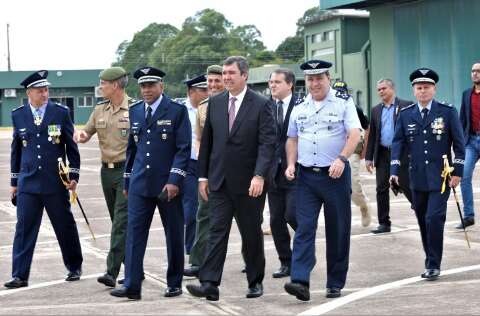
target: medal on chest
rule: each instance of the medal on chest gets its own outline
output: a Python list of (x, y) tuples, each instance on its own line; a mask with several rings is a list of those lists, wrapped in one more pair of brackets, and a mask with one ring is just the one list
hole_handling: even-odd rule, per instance
[(432, 133), (436, 135), (436, 138), (439, 142), (441, 139), (441, 135), (443, 134), (444, 130), (444, 122), (442, 117), (437, 117), (439, 118), (435, 118), (433, 122), (431, 123)]
[(42, 117), (41, 119), (40, 115), (35, 115), (34, 119), (34, 123), (36, 126), (40, 126), (42, 122)]
[(49, 125), (48, 128), (48, 141), (53, 143), (54, 144), (58, 144), (60, 143), (61, 129), (61, 125)]

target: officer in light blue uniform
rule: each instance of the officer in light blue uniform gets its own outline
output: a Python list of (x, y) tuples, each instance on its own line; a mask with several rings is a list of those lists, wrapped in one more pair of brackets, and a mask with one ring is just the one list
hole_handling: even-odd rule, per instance
[[(410, 185), (412, 190), (413, 206), (420, 229), (423, 246), (426, 255), (425, 264), (425, 270), (420, 277), (435, 281), (439, 277), (443, 248), (443, 236), (447, 205), (451, 187), (457, 186), (462, 176), (465, 156), (464, 141), (462, 129), (456, 109), (451, 105), (435, 101), (434, 97), (439, 76), (435, 71), (427, 68), (420, 68), (411, 73), (410, 79), (417, 102), (401, 110), (396, 127), (392, 145), (391, 166), (391, 183), (398, 186), (398, 178), (402, 153), (407, 151), (409, 158)], [(445, 193), (441, 193), (442, 183), (441, 173), (444, 168), (443, 155), (447, 155), (449, 162), (454, 168), (451, 179), (446, 185)], [(453, 145), (454, 160), (451, 155)]]
[(352, 98), (345, 97), (330, 88), (330, 76), (328, 70), (332, 64), (322, 60), (312, 60), (300, 65), (305, 74), (305, 80), (309, 93), (304, 102), (293, 109), (288, 128), (288, 138), (286, 146), (288, 166), (285, 175), (290, 180), (297, 178), (296, 215), (298, 226), (294, 237), (291, 272), (291, 282), (285, 284), (285, 290), (299, 299), (305, 301), (310, 299), (309, 285), (311, 272), (315, 264), (315, 238), (319, 213), (322, 206), (324, 207), (327, 253), (327, 268), (326, 297), (331, 298), (340, 296), (345, 283), (348, 269), (351, 222), (351, 176), (348, 158), (354, 151), (360, 139), (360, 123)]
[(184, 81), (188, 90), (188, 97), (185, 103), (185, 105), (188, 111), (189, 120), (192, 128), (192, 146), (190, 158), (187, 170), (187, 175), (183, 183), (183, 204), (185, 220), (185, 250), (187, 255), (189, 255), (195, 239), (196, 221), (196, 216), (198, 208), (198, 191), (197, 158), (198, 149), (195, 145), (196, 141), (196, 136), (195, 129), (197, 114), (197, 109), (200, 103), (208, 97), (207, 86), (207, 77), (203, 74)]
[(164, 228), (166, 239), (168, 264), (167, 275), (167, 288), (164, 295), (170, 297), (182, 294), (181, 288), (184, 262), (184, 217), (182, 203), (181, 185), (185, 178), (191, 150), (191, 128), (186, 107), (174, 102), (163, 93), (163, 71), (152, 67), (143, 67), (134, 72), (134, 76), (138, 81), (144, 100), (135, 103), (129, 108), (130, 127), (125, 174), (125, 190), (128, 195), (128, 215), (124, 286), (111, 292), (113, 296), (140, 299), (143, 270), (143, 263), (150, 226), (156, 207), (158, 207)]
[(12, 111), (13, 139), (11, 147), (11, 178), (12, 196), (17, 202), (17, 221), (13, 247), (12, 280), (4, 284), (8, 288), (16, 288), (27, 286), (33, 254), (42, 218), (44, 208), (46, 209), (59, 243), (64, 263), (68, 271), (67, 281), (77, 281), (80, 277), (83, 260), (77, 227), (70, 207), (69, 194), (58, 173), (58, 159), (65, 161), (67, 156), (70, 164), (70, 175), (71, 183), (67, 188), (75, 190), (79, 178), (80, 158), (78, 148), (73, 139), (73, 124), (70, 117), (68, 108), (62, 105), (50, 102), (47, 77), (49, 71), (41, 70), (30, 75), (21, 83), (27, 90), (28, 102)]

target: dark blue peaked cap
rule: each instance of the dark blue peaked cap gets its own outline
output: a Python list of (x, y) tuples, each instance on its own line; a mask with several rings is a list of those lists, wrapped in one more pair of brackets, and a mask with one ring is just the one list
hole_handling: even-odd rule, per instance
[(184, 82), (188, 87), (193, 88), (202, 88), (206, 89), (207, 87), (207, 79), (205, 75), (203, 74), (193, 78), (185, 80)]
[(332, 63), (326, 61), (318, 60), (310, 60), (300, 65), (300, 68), (303, 70), (305, 75), (311, 75), (320, 74), (326, 72), (332, 65)]
[(26, 89), (31, 88), (36, 88), (48, 86), (50, 85), (50, 81), (49, 83), (46, 78), (48, 77), (48, 71), (46, 70), (40, 70), (31, 74), (20, 83), (20, 85), (24, 86)]
[(419, 68), (411, 73), (410, 78), (409, 78), (412, 84), (413, 85), (417, 83), (430, 83), (435, 84), (439, 81), (439, 77), (437, 73), (433, 70), (428, 68)]
[(136, 70), (133, 75), (134, 78), (137, 79), (138, 84), (144, 83), (147, 82), (158, 82), (162, 81), (165, 74), (162, 70), (153, 67), (145, 66), (147, 67), (142, 67)]

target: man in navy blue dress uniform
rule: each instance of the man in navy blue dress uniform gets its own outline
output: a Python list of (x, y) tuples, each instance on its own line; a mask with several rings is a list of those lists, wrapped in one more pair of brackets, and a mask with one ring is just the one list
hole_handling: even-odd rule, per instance
[[(13, 132), (13, 139), (11, 147), (11, 187), (12, 201), (16, 199), (17, 207), (17, 221), (13, 247), (12, 279), (3, 285), (8, 288), (17, 288), (27, 286), (33, 254), (43, 214), (44, 207), (50, 219), (60, 246), (64, 263), (68, 271), (66, 281), (75, 281), (80, 279), (83, 258), (76, 224), (70, 206), (68, 190), (75, 191), (79, 177), (80, 159), (78, 148), (73, 139), (73, 124), (70, 118), (69, 109), (65, 106), (49, 101), (49, 82), (47, 81), (48, 71), (42, 70), (29, 75), (21, 84), (27, 89), (28, 102), (13, 110), (12, 114)], [(70, 166), (70, 184), (66, 187), (62, 182), (58, 173), (58, 159), (65, 161), (67, 156)]]
[(111, 295), (133, 299), (141, 299), (141, 285), (143, 273), (143, 262), (151, 223), (156, 206), (158, 207), (164, 228), (166, 239), (168, 264), (166, 297), (182, 295), (182, 282), (184, 262), (184, 217), (182, 203), (181, 185), (185, 178), (191, 150), (191, 128), (186, 107), (174, 102), (163, 93), (163, 71), (152, 67), (143, 67), (134, 72), (134, 78), (138, 79), (143, 100), (132, 105), (129, 110), (130, 126), (125, 175), (125, 193), (128, 197), (128, 216), (124, 284), (122, 288), (112, 290)]
[[(463, 171), (465, 153), (463, 132), (456, 109), (451, 105), (435, 101), (434, 97), (439, 76), (435, 71), (427, 68), (420, 68), (411, 73), (410, 79), (417, 102), (401, 110), (395, 130), (392, 146), (390, 183), (397, 186), (402, 154), (406, 151), (410, 158), (409, 163), (410, 185), (412, 190), (413, 206), (420, 229), (423, 246), (426, 255), (425, 264), (425, 271), (420, 276), (429, 280), (435, 280), (439, 278), (443, 247), (443, 234), (450, 188), (455, 187), (459, 184)], [(453, 163), (454, 170), (445, 192), (441, 193), (442, 181), (441, 175), (444, 165), (443, 155), (447, 155), (450, 166), (452, 163), (452, 145), (454, 154)]]

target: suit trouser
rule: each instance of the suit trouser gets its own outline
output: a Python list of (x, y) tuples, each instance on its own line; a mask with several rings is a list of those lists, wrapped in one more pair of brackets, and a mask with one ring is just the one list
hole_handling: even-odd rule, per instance
[(191, 249), (189, 259), (189, 263), (193, 266), (200, 266), (203, 262), (205, 258), (207, 250), (208, 237), (209, 233), (210, 226), (209, 209), (209, 202), (203, 200), (199, 193), (198, 197), (199, 207), (197, 212), (196, 223), (195, 239)]
[(310, 284), (310, 274), (316, 262), (315, 249), (315, 242), (318, 218), (322, 205), (324, 205), (326, 244), (327, 278), (326, 288), (344, 288), (349, 265), (349, 258), (351, 223), (351, 176), (348, 162), (341, 177), (337, 179), (331, 178), (328, 173), (328, 167), (320, 168), (319, 173), (300, 166), (297, 181), (297, 220), (298, 226), (294, 238), (292, 259), (291, 278), (292, 282), (299, 282), (305, 284)]
[(234, 216), (242, 238), (242, 252), (246, 265), (246, 272), (249, 287), (262, 282), (264, 277), (265, 264), (264, 245), (263, 233), (261, 228), (262, 214), (264, 208), (266, 193), (256, 198), (250, 197), (246, 194), (237, 194), (230, 191), (224, 181), (221, 187), (218, 191), (211, 191), (209, 196), (210, 206), (210, 233), (208, 238), (207, 255), (200, 269), (200, 273), (199, 278), (201, 282), (211, 282), (220, 286), (227, 250), (229, 234)]
[[(389, 149), (379, 145), (378, 159), (375, 163), (376, 171), (376, 192), (378, 219), (379, 224), (391, 226), (390, 215), (389, 217), (390, 209), (390, 181), (389, 183), (390, 175), (390, 165), (391, 153)], [(409, 178), (407, 165), (401, 167), (399, 177), (399, 185), (407, 199), (412, 203), (412, 194), (409, 185)]]
[(352, 201), (358, 206), (362, 208), (367, 208), (368, 199), (362, 187), (360, 179), (360, 161), (361, 163), (360, 154), (355, 153), (350, 156), (349, 161), (351, 169), (352, 185)]
[(197, 161), (190, 158), (187, 171), (187, 175), (183, 182), (183, 197), (182, 199), (184, 212), (185, 226), (185, 249), (187, 254), (190, 254), (195, 238), (196, 226), (196, 216), (198, 208), (198, 188), (197, 165)]
[(450, 190), (448, 187), (443, 194), (438, 191), (421, 191), (413, 190), (413, 198), (414, 208), (420, 229), (423, 247), (426, 255), (425, 264), (425, 269), (440, 269), (443, 250), (443, 241), (444, 227), (446, 218), (447, 202), (450, 194)]
[(290, 246), (291, 239), (287, 224), (294, 230), (297, 228), (295, 199), (296, 191), (296, 183), (287, 181), (284, 176), (282, 168), (279, 168), (274, 182), (278, 185), (268, 191), (268, 199), (270, 214), (270, 226), (274, 242), (280, 261), (282, 265), (290, 266), (292, 253)]
[(125, 263), (125, 287), (133, 291), (140, 291), (143, 272), (143, 262), (146, 249), (149, 232), (155, 208), (158, 207), (163, 225), (166, 239), (168, 267), (167, 272), (167, 285), (170, 287), (181, 287), (183, 275), (184, 259), (184, 221), (181, 196), (178, 196), (169, 202), (159, 202), (156, 197), (146, 197), (129, 193), (128, 198), (128, 218)]
[(69, 271), (81, 269), (83, 260), (78, 231), (71, 209), (68, 192), (65, 190), (64, 192), (52, 194), (38, 194), (19, 192), (17, 196), (17, 221), (13, 247), (12, 277), (17, 277), (23, 280), (28, 280), (35, 246), (42, 219), (44, 206), (49, 217), (60, 247), (64, 264)]
[(110, 242), (110, 249), (107, 258), (107, 273), (116, 278), (118, 275), (123, 261), (124, 263), (128, 210), (128, 205), (127, 200), (123, 194), (123, 168), (109, 168), (101, 167), (101, 181), (104, 195), (112, 223)]

